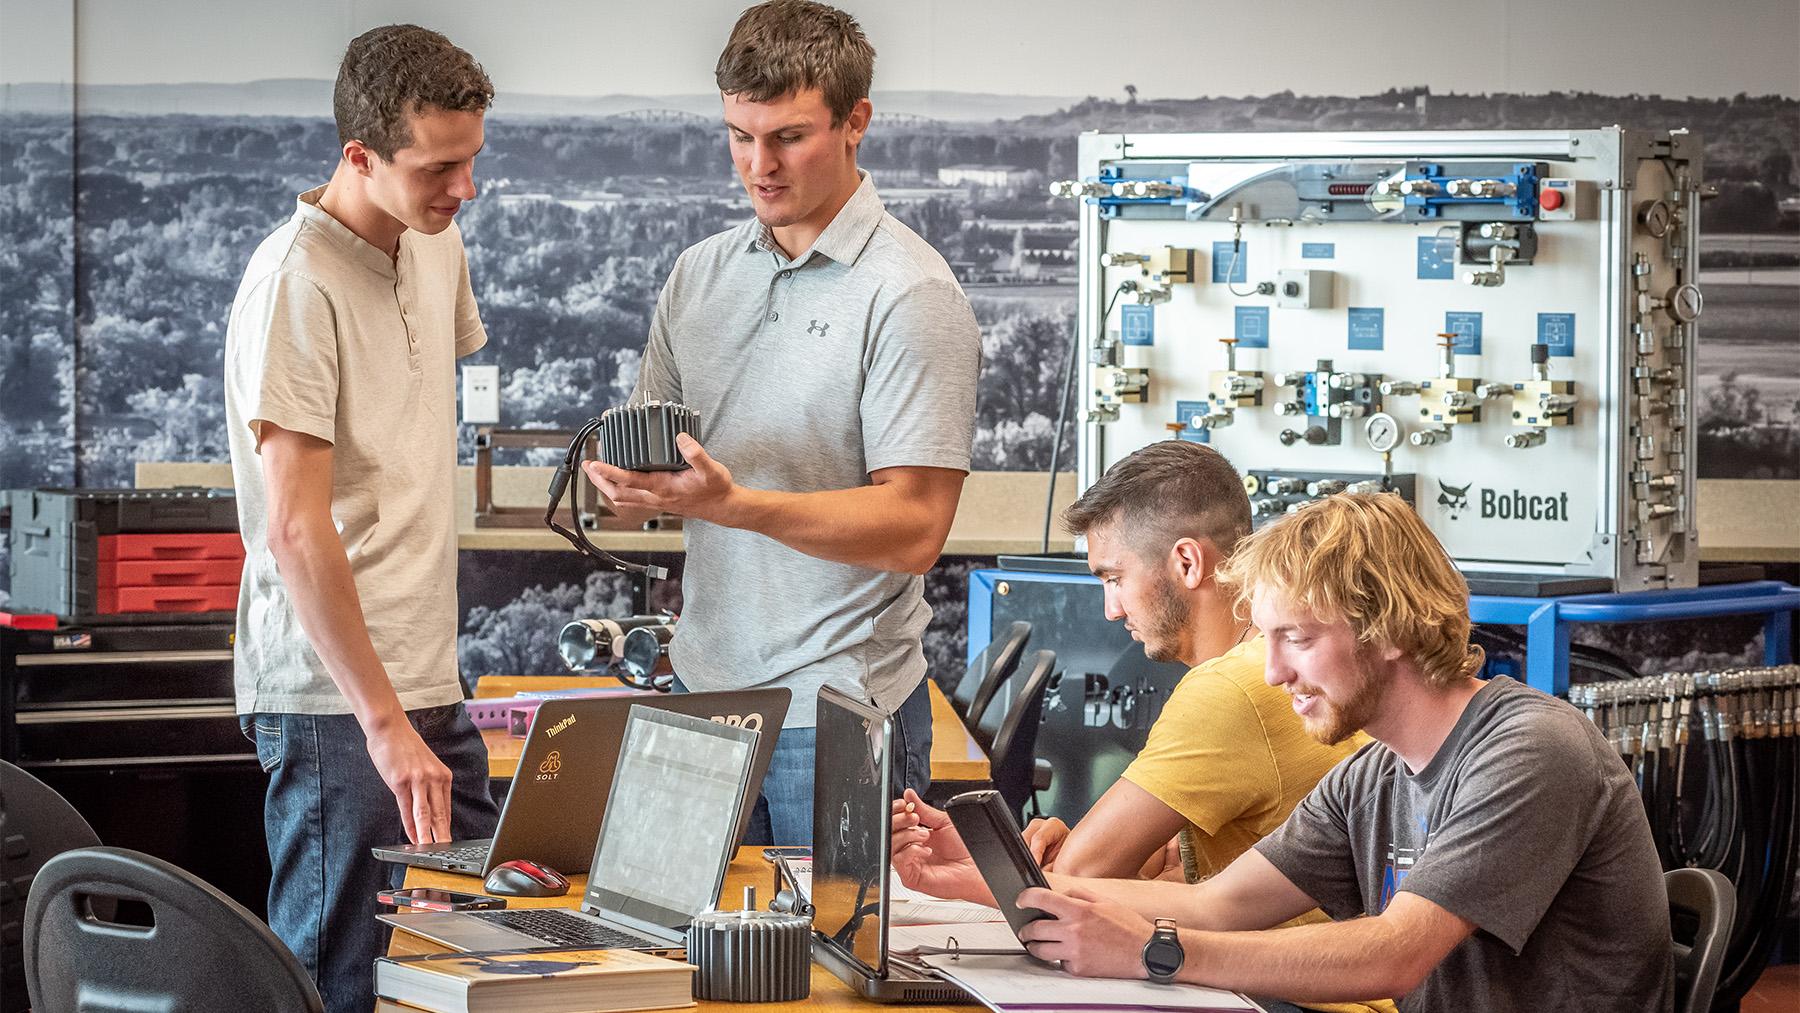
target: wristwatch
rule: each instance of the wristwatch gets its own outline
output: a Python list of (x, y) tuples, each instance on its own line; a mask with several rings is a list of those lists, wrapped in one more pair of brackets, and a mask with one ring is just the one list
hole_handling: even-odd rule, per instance
[(1185, 953), (1177, 935), (1175, 919), (1157, 918), (1154, 922), (1153, 934), (1143, 948), (1142, 959), (1149, 980), (1162, 984), (1170, 984), (1182, 966), (1185, 958)]

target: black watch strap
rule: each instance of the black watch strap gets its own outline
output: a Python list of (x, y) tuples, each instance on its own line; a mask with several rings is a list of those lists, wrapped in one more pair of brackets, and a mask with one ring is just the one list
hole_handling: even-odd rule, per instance
[(1148, 979), (1161, 984), (1170, 984), (1184, 963), (1185, 954), (1177, 933), (1175, 919), (1159, 918), (1154, 921), (1153, 934), (1142, 950), (1142, 959)]

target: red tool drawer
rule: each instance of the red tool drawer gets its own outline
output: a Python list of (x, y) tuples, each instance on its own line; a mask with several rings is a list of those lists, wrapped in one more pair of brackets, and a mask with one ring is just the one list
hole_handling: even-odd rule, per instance
[(199, 612), (236, 610), (240, 587), (234, 583), (222, 585), (102, 588), (98, 591), (99, 613), (108, 614), (147, 612)]
[(97, 537), (98, 561), (104, 564), (116, 560), (221, 559), (242, 559), (245, 555), (241, 536), (233, 532), (211, 533), (150, 533), (106, 535)]
[(125, 587), (149, 587), (215, 585), (235, 585), (240, 581), (243, 559), (169, 559), (165, 560), (114, 560), (101, 563), (98, 568), (98, 588), (113, 589)]

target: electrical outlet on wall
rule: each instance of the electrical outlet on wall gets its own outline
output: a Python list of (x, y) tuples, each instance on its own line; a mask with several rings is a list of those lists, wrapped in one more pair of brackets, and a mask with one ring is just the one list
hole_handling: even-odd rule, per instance
[(462, 378), (461, 418), (464, 423), (472, 425), (497, 425), (500, 420), (499, 366), (490, 364), (484, 365), (471, 364), (461, 367)]

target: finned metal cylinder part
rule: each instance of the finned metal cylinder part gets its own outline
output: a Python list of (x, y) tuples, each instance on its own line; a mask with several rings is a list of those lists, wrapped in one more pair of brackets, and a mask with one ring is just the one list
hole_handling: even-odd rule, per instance
[(810, 919), (800, 915), (754, 910), (754, 887), (746, 888), (746, 910), (705, 912), (695, 917), (687, 931), (687, 960), (695, 966), (693, 997), (702, 1000), (746, 1002), (784, 1002), (804, 999), (810, 995), (812, 929)]
[(603, 412), (598, 433), (600, 459), (613, 466), (636, 471), (670, 471), (687, 469), (688, 465), (678, 449), (675, 437), (682, 432), (698, 439), (699, 413), (679, 403), (650, 401), (643, 404), (616, 407)]

